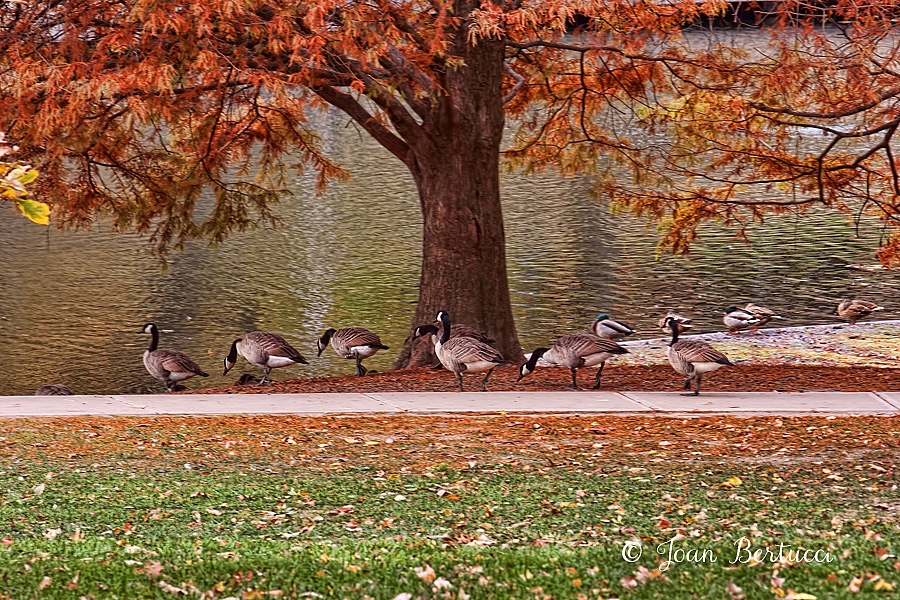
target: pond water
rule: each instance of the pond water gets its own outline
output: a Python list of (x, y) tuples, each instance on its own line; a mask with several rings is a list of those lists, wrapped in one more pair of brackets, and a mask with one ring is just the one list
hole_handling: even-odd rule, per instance
[[(310, 177), (295, 178), (296, 195), (280, 204), (281, 227), (236, 234), (214, 250), (199, 242), (172, 256), (169, 270), (162, 271), (140, 237), (110, 233), (100, 224), (90, 231), (64, 233), (32, 224), (8, 211), (0, 219), (0, 246), (2, 250), (0, 298), (0, 395), (31, 395), (43, 383), (65, 383), (77, 393), (136, 393), (161, 391), (161, 384), (147, 375), (140, 358), (150, 339), (140, 328), (150, 320), (161, 328), (161, 346), (181, 349), (212, 375), (187, 381), (191, 388), (231, 384), (244, 372), (259, 373), (242, 359), (228, 376), (222, 376), (222, 362), (232, 340), (255, 328), (280, 332), (312, 363), (273, 371), (273, 379), (351, 374), (355, 367), (329, 350), (316, 358), (315, 340), (326, 328), (359, 325), (377, 332), (390, 348), (365, 361), (371, 369), (386, 370), (409, 333), (419, 278), (421, 219), (414, 187), (404, 165), (346, 124), (346, 119), (330, 113), (325, 146), (351, 170), (352, 181), (332, 186), (323, 197), (315, 197)], [(786, 326), (835, 322), (834, 306), (841, 297), (865, 297), (888, 307), (879, 317), (900, 318), (894, 301), (900, 282), (896, 272), (847, 267), (873, 264), (880, 232), (874, 222), (855, 229), (845, 216), (828, 213), (774, 218), (751, 230), (752, 246), (733, 239), (732, 233), (708, 226), (689, 257), (655, 256), (656, 230), (635, 218), (614, 214), (589, 198), (587, 178), (504, 176), (502, 188), (507, 234), (510, 285), (520, 339), (527, 351), (566, 333), (586, 329), (598, 312), (606, 312), (640, 330), (636, 337), (659, 337), (656, 322), (668, 308), (694, 317), (697, 332), (722, 330), (723, 307), (754, 301), (779, 311)]]

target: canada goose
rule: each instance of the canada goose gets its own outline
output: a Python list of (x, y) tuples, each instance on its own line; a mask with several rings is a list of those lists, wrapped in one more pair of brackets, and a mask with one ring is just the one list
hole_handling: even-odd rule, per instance
[(491, 373), (499, 364), (509, 364), (494, 348), (474, 338), (465, 336), (451, 337), (451, 326), (449, 314), (444, 311), (439, 311), (436, 320), (441, 322), (443, 326), (443, 331), (435, 346), (435, 353), (443, 366), (454, 373), (459, 385), (459, 391), (463, 392), (462, 372), (469, 372), (477, 373), (487, 371), (481, 386), (482, 391), (486, 391), (486, 384)]
[(141, 333), (150, 333), (152, 337), (149, 347), (143, 354), (143, 363), (151, 376), (163, 382), (166, 386), (166, 392), (175, 391), (176, 383), (198, 375), (204, 377), (209, 376), (197, 364), (182, 352), (171, 349), (157, 349), (159, 337), (158, 329), (154, 323), (148, 323), (142, 328)]
[[(469, 337), (490, 345), (494, 343), (495, 340), (473, 326), (461, 323), (453, 323), (450, 328), (450, 337)], [(432, 340), (436, 343), (438, 338), (442, 335), (443, 329), (443, 323), (437, 320), (434, 324), (417, 327), (414, 331), (413, 338), (421, 337), (429, 333), (436, 337)]]
[(748, 303), (743, 310), (750, 313), (759, 320), (754, 326), (751, 331), (757, 331), (762, 326), (773, 320), (783, 320), (782, 316), (778, 315), (772, 310), (766, 307), (760, 306), (752, 303)]
[(378, 335), (362, 327), (347, 327), (337, 330), (330, 328), (317, 340), (318, 357), (319, 357), (330, 342), (335, 352), (342, 358), (356, 360), (356, 376), (364, 376), (368, 370), (361, 364), (362, 360), (373, 355), (379, 350), (390, 348), (382, 344)]
[(884, 308), (868, 301), (852, 299), (845, 299), (838, 304), (836, 311), (839, 316), (843, 319), (849, 321), (850, 324), (855, 324), (857, 320), (865, 317), (876, 311), (884, 310)]
[(622, 339), (636, 332), (633, 329), (624, 323), (610, 319), (608, 315), (604, 314), (600, 314), (592, 324), (592, 330), (594, 334), (602, 338), (613, 340)]
[(667, 351), (668, 362), (680, 374), (686, 377), (684, 389), (690, 389), (691, 380), (696, 379), (696, 388), (694, 392), (686, 395), (698, 396), (703, 373), (715, 371), (723, 366), (733, 366), (726, 356), (706, 342), (698, 340), (678, 340), (679, 328), (677, 321), (672, 317), (668, 317), (667, 322), (673, 335)]
[(577, 368), (599, 365), (593, 389), (599, 388), (602, 372), (606, 360), (615, 354), (626, 354), (627, 350), (613, 341), (590, 333), (575, 333), (558, 338), (551, 348), (536, 348), (526, 363), (520, 366), (520, 373), (518, 381), (533, 372), (539, 359), (543, 357), (545, 361), (569, 368), (572, 376), (573, 389), (578, 389), (576, 375)]
[[(489, 345), (493, 344), (495, 340), (489, 337), (474, 327), (464, 324), (452, 324), (450, 328), (450, 338), (463, 337), (469, 337)], [(443, 324), (438, 321), (440, 327), (433, 324), (419, 326), (414, 329), (412, 337), (413, 340), (430, 335), (432, 344), (436, 344), (443, 330)], [(431, 368), (436, 370), (444, 367), (439, 361)]]
[(676, 313), (670, 311), (658, 321), (658, 327), (667, 334), (670, 333), (670, 329), (666, 321), (670, 317), (675, 319), (679, 329), (679, 334), (693, 327), (691, 318), (684, 317)]
[(730, 306), (725, 309), (722, 321), (729, 329), (729, 333), (736, 333), (751, 326), (755, 326), (759, 323), (760, 319), (746, 309), (740, 309), (735, 306)]
[(224, 360), (224, 375), (233, 367), (239, 354), (252, 364), (264, 370), (264, 378), (257, 383), (261, 385), (268, 382), (271, 369), (288, 366), (299, 363), (308, 364), (305, 358), (283, 338), (275, 333), (260, 331), (247, 332), (243, 338), (234, 340), (227, 356)]
[(35, 396), (55, 396), (74, 395), (72, 391), (67, 386), (60, 384), (49, 384), (41, 386), (35, 393)]

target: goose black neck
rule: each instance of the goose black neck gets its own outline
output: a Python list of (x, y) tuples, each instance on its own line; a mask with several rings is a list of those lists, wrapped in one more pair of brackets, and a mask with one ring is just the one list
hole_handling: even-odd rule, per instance
[(526, 364), (527, 369), (531, 372), (535, 371), (537, 361), (542, 357), (547, 350), (546, 348), (538, 348), (533, 351)]
[(679, 330), (676, 320), (671, 318), (666, 321), (672, 331), (672, 339), (669, 344), (670, 346), (674, 344), (678, 341)]
[(237, 343), (242, 340), (234, 340), (232, 344), (228, 355), (226, 360), (233, 364), (237, 361)]
[(440, 343), (443, 345), (449, 340), (450, 336), (450, 318), (446, 313), (442, 313), (440, 319), (442, 323), (443, 327), (442, 336), (441, 334)]
[(150, 328), (151, 337), (151, 341), (148, 350), (149, 352), (153, 352), (157, 349), (158, 345), (159, 336), (157, 328), (155, 326)]
[(424, 337), (427, 335), (436, 335), (438, 332), (438, 328), (433, 325), (424, 325), (416, 328), (415, 333), (415, 337)]

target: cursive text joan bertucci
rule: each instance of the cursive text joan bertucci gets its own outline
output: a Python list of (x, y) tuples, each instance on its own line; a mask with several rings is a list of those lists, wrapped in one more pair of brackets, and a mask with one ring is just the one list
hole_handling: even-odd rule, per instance
[[(764, 562), (775, 563), (785, 562), (790, 563), (831, 563), (836, 558), (826, 550), (819, 549), (815, 550), (780, 542), (774, 545), (753, 547), (750, 539), (742, 537), (735, 542), (733, 551), (727, 552), (727, 562), (732, 565)], [(680, 544), (676, 545), (676, 538), (657, 545), (656, 552), (663, 560), (660, 565), (660, 571), (664, 571), (674, 564), (685, 563), (717, 563), (719, 558), (711, 548), (684, 548)], [(640, 545), (627, 541), (621, 555), (628, 562), (636, 562), (642, 555)]]

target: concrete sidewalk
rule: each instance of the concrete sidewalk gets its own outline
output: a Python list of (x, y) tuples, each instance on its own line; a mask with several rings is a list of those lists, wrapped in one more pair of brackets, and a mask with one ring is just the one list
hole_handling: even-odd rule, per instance
[(439, 414), (485, 412), (500, 413), (509, 412), (540, 413), (685, 416), (724, 414), (739, 416), (770, 415), (796, 416), (803, 415), (900, 415), (900, 392), (828, 392), (782, 393), (702, 392), (699, 397), (683, 396), (676, 392), (647, 392), (566, 391), (562, 392), (419, 392), (280, 394), (195, 394), (42, 396), (0, 396), (0, 418), (35, 416), (120, 415), (188, 415), (277, 414), (313, 415), (336, 414)]

